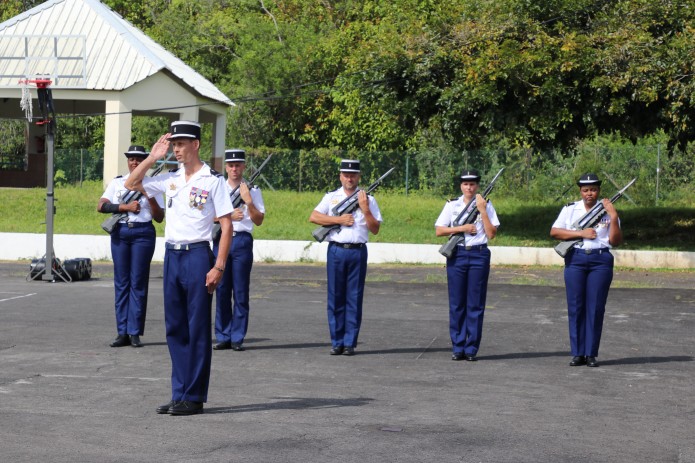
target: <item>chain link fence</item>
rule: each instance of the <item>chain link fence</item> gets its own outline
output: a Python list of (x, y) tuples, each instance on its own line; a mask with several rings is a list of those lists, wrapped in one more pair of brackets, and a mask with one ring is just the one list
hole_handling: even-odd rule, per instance
[[(573, 154), (544, 153), (520, 149), (495, 149), (458, 152), (425, 151), (419, 152), (361, 152), (321, 149), (311, 150), (246, 149), (249, 174), (270, 155), (274, 155), (256, 182), (263, 188), (292, 191), (328, 191), (339, 187), (339, 165), (342, 158), (361, 160), (362, 185), (367, 186), (393, 166), (396, 170), (382, 182), (380, 188), (409, 195), (423, 193), (452, 197), (460, 195), (457, 178), (463, 168), (475, 168), (481, 172), (483, 185), (488, 181), (504, 166), (505, 171), (496, 187), (495, 195), (516, 197), (525, 200), (556, 203), (576, 199), (575, 181), (583, 172), (595, 172), (604, 180), (603, 193), (608, 197), (636, 176), (638, 182), (627, 192), (626, 199), (635, 204), (644, 206), (664, 203), (687, 205), (694, 203), (691, 192), (695, 169), (695, 157), (688, 153), (666, 153), (662, 144), (638, 146), (582, 146)], [(85, 149), (55, 149), (55, 185), (76, 184), (91, 180), (103, 180), (103, 150)], [(8, 154), (5, 148), (0, 157), (0, 169), (25, 169), (26, 158), (21, 150)]]

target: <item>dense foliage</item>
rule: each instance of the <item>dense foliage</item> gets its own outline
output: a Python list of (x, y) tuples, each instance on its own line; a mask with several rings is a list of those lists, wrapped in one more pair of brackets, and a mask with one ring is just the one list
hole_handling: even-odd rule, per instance
[[(576, 159), (577, 150), (601, 135), (636, 142), (653, 135), (664, 138), (671, 159), (676, 157), (688, 182), (693, 174), (691, 141), (695, 138), (695, 10), (691, 0), (485, 0), (450, 2), (423, 0), (103, 0), (109, 6), (212, 81), (236, 103), (229, 117), (227, 145), (312, 152), (319, 149), (365, 152), (414, 153), (421, 168), (429, 162), (437, 173), (444, 159), (459, 159), (464, 152), (467, 163), (488, 170), (500, 165), (520, 165), (540, 171), (550, 164), (554, 169)], [(66, 120), (62, 124), (80, 137), (59, 137), (58, 148), (99, 147), (101, 131), (91, 122)], [(134, 141), (148, 145), (160, 129), (142, 118), (134, 123)], [(4, 0), (0, 6), (0, 17), (6, 19), (41, 2), (29, 0)], [(459, 169), (460, 164), (446, 162), (447, 169)]]
[(684, 148), (695, 136), (693, 61), (695, 46), (695, 10), (688, 0), (485, 0), (454, 2), (427, 0), (242, 0), (238, 1), (196, 0), (147, 1), (107, 0), (113, 8), (216, 83), (239, 105), (230, 124), (230, 139), (237, 145), (311, 149), (325, 147), (379, 151), (418, 149), (437, 140), (454, 149), (474, 149), (499, 143), (542, 150), (572, 148), (578, 141), (598, 133), (615, 132), (634, 140), (663, 129), (672, 145)]

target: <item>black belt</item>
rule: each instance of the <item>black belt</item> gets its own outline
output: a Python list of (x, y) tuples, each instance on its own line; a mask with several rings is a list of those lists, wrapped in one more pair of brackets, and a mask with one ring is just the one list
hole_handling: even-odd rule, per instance
[(233, 231), (233, 235), (231, 236), (238, 236), (236, 235), (241, 234), (250, 235), (250, 233), (249, 232), (241, 231)]
[(151, 226), (153, 222), (149, 221), (147, 222), (119, 222), (119, 225), (126, 226), (129, 228), (138, 228), (142, 227)]
[(165, 243), (165, 249), (170, 250), (182, 251), (186, 251), (191, 250), (196, 248), (205, 247), (210, 248), (209, 241), (201, 241), (187, 244), (180, 244), (168, 243), (170, 242)]
[(574, 251), (577, 252), (584, 254), (599, 254), (606, 253), (610, 251), (610, 248), (579, 248), (574, 248)]
[(474, 245), (470, 246), (462, 245), (458, 245), (460, 249), (467, 250), (465, 251), (474, 250), (478, 250), (487, 249), (487, 244), (483, 244), (479, 245)]
[(357, 249), (361, 248), (365, 246), (365, 243), (348, 243), (330, 242), (329, 245), (333, 245), (346, 249)]

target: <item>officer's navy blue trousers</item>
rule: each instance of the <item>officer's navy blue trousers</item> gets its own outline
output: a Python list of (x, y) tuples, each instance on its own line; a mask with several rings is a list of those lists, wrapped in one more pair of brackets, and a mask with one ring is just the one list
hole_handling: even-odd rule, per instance
[(132, 229), (126, 224), (117, 224), (111, 235), (111, 250), (114, 267), (115, 315), (118, 335), (143, 335), (145, 326), (148, 292), (150, 266), (155, 248), (156, 232), (151, 222), (131, 223)]
[(570, 250), (565, 258), (565, 267), (564, 274), (568, 307), (568, 315), (571, 352), (573, 356), (589, 356), (596, 357), (598, 353), (607, 298), (613, 275), (614, 256), (606, 250), (589, 254), (581, 250)]
[[(251, 234), (246, 232), (236, 232), (232, 241), (232, 245), (228, 254), (224, 273), (221, 281), (216, 290), (216, 304), (215, 335), (218, 342), (230, 341), (236, 344), (242, 344), (247, 332), (249, 320), (249, 309), (250, 278), (253, 261), (253, 238)], [(218, 242), (214, 242), (213, 255), (218, 256)]]
[(327, 255), (327, 310), (329, 330), (333, 347), (356, 347), (362, 319), (362, 307), (368, 254), (366, 245), (359, 248), (347, 249), (329, 243)]
[(462, 247), (458, 247), (455, 255), (448, 259), (446, 264), (449, 299), (450, 331), (453, 353), (463, 352), (467, 355), (476, 355), (482, 339), (482, 331), (489, 273), (490, 269), (490, 258), (491, 254), (488, 248), (466, 250)]
[(206, 276), (215, 263), (210, 247), (199, 247), (187, 251), (166, 249), (163, 273), (164, 283), (164, 303), (166, 334), (167, 342), (172, 363), (172, 400), (180, 401), (185, 400), (199, 402), (206, 402), (209, 383), (212, 352), (212, 343), (210, 334), (212, 295), (207, 293)]

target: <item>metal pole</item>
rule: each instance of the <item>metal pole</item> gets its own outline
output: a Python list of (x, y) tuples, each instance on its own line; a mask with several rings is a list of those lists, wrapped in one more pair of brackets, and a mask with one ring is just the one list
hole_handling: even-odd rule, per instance
[(46, 197), (46, 243), (45, 266), (45, 270), (42, 276), (42, 280), (47, 281), (55, 281), (53, 274), (54, 252), (53, 248), (54, 216), (54, 136), (50, 127), (50, 124), (46, 124), (47, 159), (46, 170), (46, 177), (47, 181), (46, 186), (47, 190)]
[(409, 155), (407, 155), (406, 158), (406, 170), (405, 189), (405, 195), (408, 196), (409, 182)]
[(659, 197), (659, 188), (660, 166), (660, 143), (657, 143), (657, 155), (656, 176), (656, 192), (655, 205), (658, 205)]

